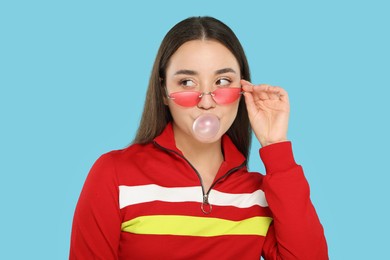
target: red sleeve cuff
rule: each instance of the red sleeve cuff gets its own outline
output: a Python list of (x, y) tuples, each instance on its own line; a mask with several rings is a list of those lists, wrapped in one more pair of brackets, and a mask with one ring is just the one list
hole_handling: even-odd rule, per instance
[(272, 174), (272, 173), (285, 171), (294, 167), (297, 165), (294, 159), (292, 149), (292, 145), (290, 141), (283, 142), (272, 144), (264, 147), (259, 150), (260, 156), (264, 164), (267, 174)]

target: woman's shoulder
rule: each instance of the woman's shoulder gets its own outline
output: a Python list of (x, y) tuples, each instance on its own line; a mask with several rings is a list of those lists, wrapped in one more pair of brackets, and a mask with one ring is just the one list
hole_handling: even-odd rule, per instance
[(154, 149), (154, 145), (151, 143), (147, 143), (149, 144), (132, 144), (124, 148), (110, 151), (101, 155), (97, 161), (110, 161), (115, 163), (126, 162), (128, 163), (141, 158), (145, 156), (150, 156)]

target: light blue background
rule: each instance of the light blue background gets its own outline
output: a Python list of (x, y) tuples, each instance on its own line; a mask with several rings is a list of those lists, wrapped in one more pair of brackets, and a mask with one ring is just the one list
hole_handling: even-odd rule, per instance
[[(289, 91), (292, 109), (289, 137), (293, 142), (296, 159), (304, 168), (312, 190), (312, 198), (325, 229), (331, 259), (384, 259), (388, 256), (389, 210), (389, 115), (390, 73), (389, 6), (383, 1), (203, 1), (194, 2), (178, 1), (57, 1), (1, 1), (0, 6), (0, 212), (0, 259), (66, 259), (68, 255), (70, 231), (74, 208), (85, 178), (92, 164), (102, 153), (125, 147), (133, 139), (141, 114), (147, 84), (155, 54), (164, 35), (178, 21), (193, 15), (211, 15), (227, 23), (236, 33), (245, 48), (251, 67), (253, 82), (280, 85)], [(255, 143), (252, 148), (250, 166), (252, 170), (263, 171), (263, 166), (257, 157), (259, 145)]]

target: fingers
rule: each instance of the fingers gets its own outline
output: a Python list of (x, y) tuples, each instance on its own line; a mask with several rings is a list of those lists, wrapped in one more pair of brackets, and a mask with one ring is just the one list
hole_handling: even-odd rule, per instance
[(241, 79), (240, 82), (243, 86), (246, 85), (254, 85), (250, 82), (246, 80), (242, 79)]
[(270, 99), (271, 100), (276, 100), (280, 99), (280, 100), (288, 102), (288, 95), (286, 91), (283, 88), (266, 84), (255, 85), (245, 80), (241, 80), (242, 88), (244, 92), (248, 92), (252, 94), (254, 99), (266, 100)]

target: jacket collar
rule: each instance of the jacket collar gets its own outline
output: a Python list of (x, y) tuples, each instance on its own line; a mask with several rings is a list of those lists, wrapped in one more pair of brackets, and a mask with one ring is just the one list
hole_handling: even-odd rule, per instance
[[(222, 138), (222, 145), (224, 156), (224, 161), (220, 168), (226, 168), (224, 167), (231, 168), (238, 167), (244, 163), (246, 159), (236, 147), (230, 138), (226, 133)], [(161, 134), (154, 139), (155, 142), (166, 149), (171, 150), (183, 156), (182, 152), (177, 148), (175, 143), (173, 127), (171, 122), (169, 122), (166, 127)]]

